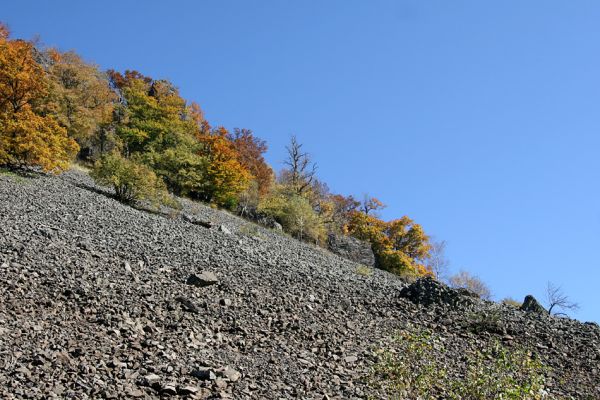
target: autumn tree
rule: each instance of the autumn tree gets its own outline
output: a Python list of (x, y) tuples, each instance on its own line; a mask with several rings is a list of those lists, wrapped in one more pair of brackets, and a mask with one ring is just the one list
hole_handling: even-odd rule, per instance
[(371, 245), (376, 257), (377, 263), (380, 268), (402, 275), (410, 275), (419, 276), (432, 275), (426, 264), (431, 247), (429, 240), (422, 227), (406, 216), (392, 221), (386, 222), (372, 215), (357, 211), (353, 211), (350, 215), (350, 220), (346, 228), (348, 234), (362, 240), (368, 241)]
[(239, 159), (239, 154), (236, 150), (234, 145), (228, 138), (228, 132), (224, 127), (220, 127), (207, 134), (199, 134), (198, 138), (202, 144), (201, 155), (207, 158), (208, 165), (205, 178), (206, 184), (201, 192), (197, 193), (198, 197), (207, 202), (213, 202), (218, 205), (232, 208), (237, 201), (238, 195), (244, 191), (248, 186), (252, 178), (252, 174), (246, 169)]
[(168, 198), (163, 181), (148, 167), (134, 158), (127, 159), (117, 152), (105, 154), (96, 162), (92, 171), (91, 175), (98, 183), (112, 187), (118, 200), (126, 203), (133, 204), (141, 200), (146, 200), (156, 203), (164, 203)]
[(233, 133), (229, 133), (227, 137), (238, 154), (238, 159), (242, 166), (250, 172), (257, 184), (258, 196), (263, 197), (268, 193), (273, 181), (273, 172), (271, 168), (264, 159), (264, 155), (268, 148), (265, 141), (255, 136), (251, 130), (235, 128)]
[(176, 87), (166, 80), (155, 80), (136, 71), (126, 71), (124, 75), (115, 71), (109, 71), (111, 85), (119, 90), (124, 101), (115, 108), (114, 119), (115, 130), (118, 141), (118, 146), (125, 157), (140, 155), (140, 159), (151, 168), (166, 184), (169, 189), (175, 194), (202, 198), (212, 184), (209, 178), (209, 161), (205, 153), (205, 146), (199, 139), (206, 122), (199, 106), (193, 102), (190, 106), (180, 95)]
[(197, 129), (193, 121), (184, 117), (186, 113), (186, 102), (179, 94), (177, 89), (169, 82), (164, 80), (150, 81), (148, 77), (138, 78), (139, 73), (124, 76), (112, 74), (113, 85), (119, 86), (126, 103), (119, 105), (116, 115), (116, 132), (122, 143), (124, 153), (129, 154), (149, 152), (153, 151), (159, 152), (179, 144), (181, 136), (192, 135)]
[(33, 57), (34, 48), (31, 43), (21, 40), (9, 40), (8, 31), (4, 26), (0, 30), (0, 165), (21, 166), (38, 166), (47, 171), (58, 171), (66, 169), (78, 150), (77, 144), (67, 136), (66, 130), (59, 125), (54, 117), (40, 112), (39, 105), (48, 93), (49, 84), (45, 72)]
[(261, 200), (259, 207), (259, 211), (264, 214), (271, 216), (280, 223), (285, 231), (301, 240), (306, 240), (318, 243), (323, 242), (325, 235), (325, 227), (322, 221), (312, 207), (307, 198), (299, 195), (288, 187), (281, 185), (276, 185), (268, 196)]
[(345, 228), (350, 221), (351, 215), (352, 213), (357, 211), (361, 203), (352, 196), (353, 195), (346, 196), (339, 194), (332, 194), (328, 196), (328, 200), (331, 206), (331, 214), (330, 219), (326, 221), (331, 227), (331, 231), (343, 233)]
[(49, 68), (50, 82), (51, 82), (49, 95), (44, 103), (48, 112), (53, 114), (61, 125), (65, 127), (69, 136), (77, 141), (81, 148), (86, 152), (85, 156), (91, 155), (93, 147), (101, 147), (99, 137), (105, 133), (99, 130), (108, 129), (108, 125), (111, 121), (114, 104), (117, 98), (115, 92), (110, 88), (106, 74), (100, 72), (97, 66), (85, 62), (74, 52), (61, 53), (56, 50), (48, 50), (48, 54), (53, 62)]

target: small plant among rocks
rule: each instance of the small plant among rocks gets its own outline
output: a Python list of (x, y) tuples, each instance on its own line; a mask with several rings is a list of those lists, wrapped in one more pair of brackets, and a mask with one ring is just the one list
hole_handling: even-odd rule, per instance
[(355, 272), (359, 275), (364, 276), (368, 276), (372, 275), (373, 272), (372, 269), (364, 265), (360, 265), (356, 268)]
[(239, 228), (238, 231), (240, 234), (249, 237), (262, 237), (261, 232), (258, 226), (254, 224), (250, 223), (246, 223)]
[(455, 400), (487, 400), (492, 399), (525, 400), (545, 399), (543, 368), (541, 362), (522, 349), (508, 349), (497, 341), (474, 351), (467, 352), (463, 359), (465, 366), (460, 376), (449, 374), (444, 361), (439, 355), (444, 349), (441, 339), (428, 331), (421, 332), (401, 332), (396, 338), (397, 348), (379, 352), (379, 361), (373, 369), (372, 384), (386, 393), (386, 398), (395, 399), (434, 399), (441, 398)]
[(16, 182), (20, 184), (22, 183), (26, 183), (28, 181), (23, 175), (13, 171), (7, 168), (0, 168), (0, 176), (3, 176), (8, 177), (12, 179)]
[(503, 324), (501, 319), (501, 315), (498, 311), (494, 310), (489, 310), (484, 312), (483, 311), (471, 314), (469, 318), (469, 330), (476, 334), (480, 334), (484, 332), (495, 334), (505, 334), (505, 328)]

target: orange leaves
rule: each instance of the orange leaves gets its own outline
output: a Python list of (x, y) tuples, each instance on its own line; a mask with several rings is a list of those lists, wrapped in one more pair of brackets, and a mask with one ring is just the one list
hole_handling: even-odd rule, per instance
[(240, 163), (252, 174), (258, 185), (259, 196), (262, 197), (268, 193), (273, 181), (273, 171), (264, 159), (263, 155), (267, 150), (266, 142), (254, 136), (251, 130), (245, 129), (241, 129), (235, 128), (233, 134), (226, 135), (237, 152)]
[(21, 40), (12, 40), (0, 39), (0, 112), (17, 112), (25, 105), (31, 103), (34, 99), (38, 99), (42, 97), (46, 94), (48, 85), (43, 69), (34, 60), (32, 54), (33, 47), (31, 43)]
[(52, 171), (65, 169), (78, 150), (77, 144), (66, 135), (66, 130), (60, 126), (53, 117), (37, 114), (34, 106), (45, 98), (47, 94), (48, 84), (44, 71), (33, 58), (33, 44), (20, 40), (6, 40), (7, 33), (3, 33), (0, 37), (0, 164), (19, 166), (39, 166), (48, 171)]
[(207, 189), (204, 194), (204, 200), (214, 202), (219, 205), (223, 205), (232, 206), (237, 200), (237, 196), (246, 189), (252, 177), (251, 173), (245, 168), (239, 160), (239, 154), (234, 147), (232, 143), (228, 138), (228, 133), (225, 128), (219, 127), (208, 134), (198, 133), (198, 140), (204, 145), (200, 154), (208, 159), (207, 184)]

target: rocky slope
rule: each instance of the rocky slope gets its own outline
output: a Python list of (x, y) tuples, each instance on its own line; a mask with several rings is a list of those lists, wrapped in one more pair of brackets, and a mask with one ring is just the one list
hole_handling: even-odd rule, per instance
[[(367, 270), (326, 251), (204, 206), (183, 200), (183, 212), (150, 213), (125, 206), (108, 197), (81, 172), (72, 171), (61, 176), (0, 176), (0, 398), (148, 398), (319, 399), (386, 398), (385, 394), (369, 384), (371, 367), (378, 361), (374, 350), (390, 347), (393, 333), (410, 326), (430, 329), (444, 336), (449, 344), (439, 356), (458, 372), (462, 352), (495, 339), (531, 349), (549, 366), (546, 381), (549, 398), (600, 398), (600, 329), (596, 325), (520, 311), (469, 297), (465, 304), (435, 294), (448, 289), (435, 284), (415, 286), (410, 290), (396, 277), (379, 270)], [(495, 324), (480, 323), (493, 319)]]

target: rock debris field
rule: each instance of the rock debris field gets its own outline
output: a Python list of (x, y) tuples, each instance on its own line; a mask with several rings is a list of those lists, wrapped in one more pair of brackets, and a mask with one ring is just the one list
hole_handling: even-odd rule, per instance
[[(182, 210), (143, 211), (116, 202), (81, 171), (72, 170), (60, 176), (0, 174), (0, 399), (173, 398), (205, 399), (340, 399), (387, 398), (373, 382), (372, 368), (378, 361), (376, 350), (392, 346), (394, 333), (409, 327), (429, 329), (443, 336), (449, 344), (439, 355), (451, 369), (461, 370), (461, 353), (496, 339), (535, 351), (549, 368), (546, 374), (548, 398), (600, 399), (600, 328), (595, 324), (531, 313), (474, 298), (431, 281), (409, 286), (398, 277), (345, 260), (325, 250), (198, 203), (182, 200)], [(493, 315), (500, 319), (499, 329), (468, 330), (474, 316)], [(447, 291), (453, 301), (445, 301)]]

